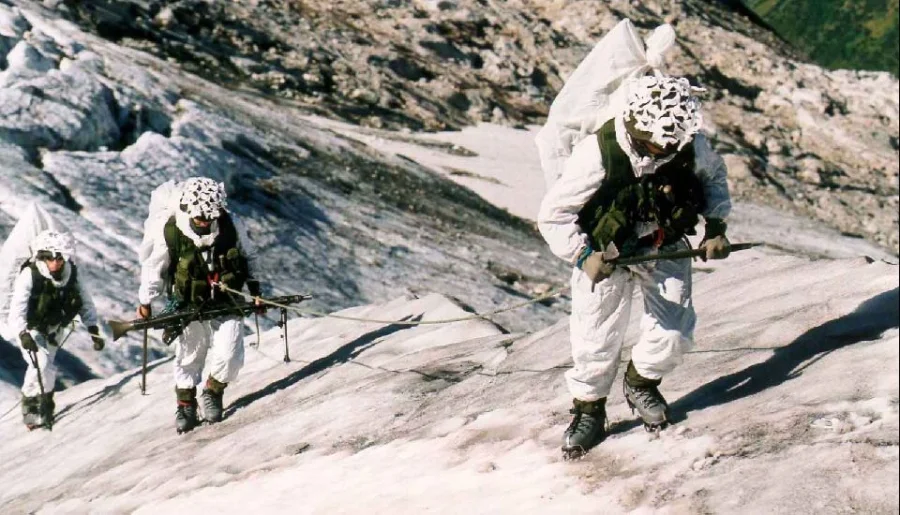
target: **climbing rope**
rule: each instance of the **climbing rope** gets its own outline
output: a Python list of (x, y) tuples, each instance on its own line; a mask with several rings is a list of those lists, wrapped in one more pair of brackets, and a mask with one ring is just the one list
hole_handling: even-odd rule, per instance
[(263, 304), (296, 312), (302, 315), (306, 315), (361, 322), (397, 325), (431, 325), (452, 323), (473, 320), (484, 320), (494, 323), (488, 318), (498, 314), (514, 310), (555, 297), (570, 288), (570, 286), (561, 286), (533, 299), (505, 307), (483, 314), (477, 314), (461, 317), (436, 320), (413, 321), (405, 320), (388, 320), (357, 317), (327, 313), (291, 306), (269, 301), (261, 297), (255, 297), (229, 287), (217, 281), (214, 285), (221, 290), (244, 298), (251, 301), (258, 301)]

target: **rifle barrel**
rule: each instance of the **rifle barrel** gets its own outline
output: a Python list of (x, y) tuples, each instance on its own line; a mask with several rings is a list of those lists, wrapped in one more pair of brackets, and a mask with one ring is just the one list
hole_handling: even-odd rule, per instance
[(128, 332), (133, 329), (133, 322), (123, 321), (110, 320), (108, 323), (113, 335), (113, 341), (118, 340), (122, 336)]
[[(255, 303), (250, 302), (240, 304), (220, 306), (206, 310), (193, 308), (173, 312), (146, 319), (138, 319), (130, 321), (109, 321), (109, 325), (113, 334), (113, 340), (117, 340), (125, 334), (133, 330), (154, 329), (164, 329), (170, 327), (179, 327), (188, 322), (209, 320), (228, 315), (245, 315), (257, 309)], [(283, 305), (296, 304), (313, 297), (301, 294), (267, 298), (261, 300)]]
[[(705, 255), (706, 250), (697, 248), (699, 249), (693, 249), (670, 252), (618, 258), (611, 261), (613, 264), (625, 266), (651, 261), (697, 257)], [(735, 243), (730, 245), (730, 251), (739, 251), (762, 245), (763, 243), (754, 242), (752, 243)]]

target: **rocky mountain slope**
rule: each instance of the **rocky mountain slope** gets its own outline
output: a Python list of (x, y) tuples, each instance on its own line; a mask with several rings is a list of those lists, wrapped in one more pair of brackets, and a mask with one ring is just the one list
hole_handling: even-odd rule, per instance
[[(737, 204), (732, 234), (737, 241), (763, 238), (791, 253), (760, 247), (696, 268), (697, 346), (662, 386), (672, 406), (677, 425), (657, 435), (644, 433), (617, 391), (610, 397), (611, 437), (581, 462), (562, 462), (558, 448), (571, 401), (561, 374), (570, 364), (565, 297), (490, 317), (438, 325), (407, 325), (306, 317), (289, 322), (290, 363), (283, 362), (279, 330), (264, 332), (260, 347), (247, 346), (247, 364), (226, 395), (227, 419), (179, 437), (174, 431), (171, 361), (158, 346), (150, 367), (147, 396), (140, 394), (137, 339), (124, 339), (97, 355), (80, 329), (67, 344), (66, 381), (80, 383), (57, 393), (58, 422), (53, 432), (26, 432), (18, 416), (16, 347), (0, 340), (0, 512), (400, 513), (408, 511), (495, 513), (628, 513), (893, 512), (898, 495), (898, 265), (867, 257), (872, 246), (784, 213), (793, 188), (786, 172), (747, 165), (784, 153), (781, 119), (803, 119), (798, 144), (833, 136), (823, 118), (845, 131), (844, 159), (876, 159), (853, 148), (867, 124), (883, 135), (879, 119), (867, 117), (879, 102), (881, 75), (836, 74), (794, 63), (763, 44), (766, 33), (714, 5), (689, 0), (679, 3), (678, 31), (684, 35), (675, 64), (724, 86), (710, 87), (719, 147), (729, 153), (736, 192), (771, 205)], [(369, 16), (359, 30), (392, 27), (370, 45), (391, 49), (392, 37), (444, 16), (497, 16), (496, 27), (514, 26), (526, 16), (565, 38), (552, 53), (522, 48), (527, 34), (483, 32), (507, 72), (513, 56), (567, 55), (569, 67), (614, 17), (629, 13), (646, 29), (673, 12), (669, 4), (600, 2), (382, 2), (366, 4), (245, 2), (215, 3), (0, 1), (0, 237), (5, 237), (28, 203), (37, 201), (72, 229), (79, 244), (78, 261), (104, 315), (129, 317), (135, 302), (138, 244), (151, 190), (162, 181), (201, 173), (227, 182), (231, 207), (250, 225), (270, 292), (313, 292), (313, 309), (369, 319), (429, 321), (464, 318), (532, 298), (568, 278), (569, 267), (550, 255), (532, 226), (448, 179), (508, 182), (517, 176), (465, 176), (497, 161), (446, 136), (413, 134), (412, 128), (451, 127), (449, 104), (430, 101), (439, 82), (467, 76), (463, 66), (431, 56), (416, 62), (441, 72), (430, 80), (395, 79), (410, 116), (380, 112), (384, 128), (358, 127), (310, 116), (311, 111), (371, 125), (363, 100), (330, 89), (317, 104), (308, 98), (262, 95), (258, 85), (215, 61), (216, 56), (245, 57), (267, 74), (265, 59), (202, 39), (223, 30), (257, 38), (247, 27), (283, 23), (285, 39), (311, 36), (291, 15), (295, 10), (323, 23), (350, 23), (341, 8), (396, 15)], [(782, 73), (835, 81), (834, 91), (793, 84), (753, 94), (752, 86)], [(541, 117), (497, 103), (487, 112), (504, 123), (529, 124)], [(487, 130), (475, 137), (521, 148), (525, 130)], [(728, 77), (740, 70), (732, 43), (759, 57), (745, 83)], [(343, 51), (344, 33), (322, 28), (313, 37), (331, 36), (320, 52)], [(814, 107), (850, 87), (846, 110)], [(634, 342), (642, 310), (633, 310), (626, 341)], [(463, 124), (478, 120), (468, 107), (452, 112)], [(740, 140), (728, 117), (747, 121)], [(133, 25), (151, 35), (142, 39), (120, 28)], [(522, 81), (496, 97), (515, 98)], [(564, 71), (536, 89), (549, 92)], [(822, 259), (836, 251), (852, 258)], [(177, 21), (194, 13), (195, 23)]]
[(648, 31), (664, 21), (674, 23), (680, 43), (669, 59), (668, 72), (685, 75), (710, 90), (705, 101), (718, 149), (727, 156), (736, 196), (823, 221), (845, 233), (867, 238), (897, 253), (900, 249), (898, 137), (898, 80), (886, 73), (825, 70), (798, 60), (782, 40), (752, 20), (739, 2), (697, 0), (632, 2), (627, 0), (562, 2), (547, 0), (416, 0), (411, 2), (388, 0), (311, 2), (288, 0), (243, 0), (234, 2), (106, 0), (87, 2), (52, 0), (55, 12), (122, 46), (144, 50), (229, 87), (263, 92), (313, 111), (376, 127), (440, 130), (486, 121), (516, 125), (541, 123), (564, 80), (599, 38), (624, 16)]
[[(322, 311), (408, 294), (438, 291), (461, 299), (482, 313), (542, 294), (567, 268), (547, 250), (533, 226), (486, 202), (476, 195), (405, 157), (389, 157), (304, 118), (304, 112), (224, 89), (185, 73), (178, 66), (87, 34), (38, 5), (33, 10), (0, 4), (0, 48), (4, 48), (0, 84), (0, 233), (4, 238), (29, 202), (39, 202), (74, 232), (79, 248), (77, 258), (101, 311), (107, 317), (130, 317), (136, 298), (138, 267), (136, 253), (151, 191), (164, 181), (202, 174), (226, 182), (232, 210), (246, 222), (259, 252), (261, 275), (271, 293), (306, 292), (316, 297), (307, 307)], [(136, 338), (95, 358), (83, 330), (66, 345), (102, 373), (132, 365), (139, 356)], [(510, 330), (535, 330), (555, 321), (566, 312), (566, 300), (534, 304), (519, 311), (500, 314), (492, 320)]]

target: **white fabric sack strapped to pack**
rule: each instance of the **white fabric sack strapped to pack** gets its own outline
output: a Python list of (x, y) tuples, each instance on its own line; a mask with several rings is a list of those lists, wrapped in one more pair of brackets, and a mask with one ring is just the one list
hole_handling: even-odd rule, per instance
[(17, 335), (6, 335), (6, 324), (9, 313), (9, 305), (14, 283), (20, 272), (22, 265), (32, 257), (31, 244), (38, 235), (46, 230), (61, 231), (61, 226), (48, 212), (36, 203), (32, 203), (26, 209), (24, 213), (12, 230), (0, 250), (0, 336), (11, 342)]
[(165, 225), (169, 218), (175, 214), (178, 209), (181, 192), (181, 185), (174, 180), (169, 180), (159, 186), (152, 192), (148, 210), (148, 216), (145, 220), (143, 238), (139, 248), (139, 263), (144, 263), (150, 255), (153, 249), (154, 235), (162, 232)]
[(658, 72), (663, 63), (664, 54), (675, 44), (675, 31), (670, 24), (659, 25), (646, 40), (646, 48), (629, 19), (623, 19), (597, 43), (591, 52), (579, 65), (568, 79), (551, 106), (547, 121), (538, 134), (535, 141), (538, 148), (547, 189), (560, 177), (573, 147), (587, 136), (596, 132), (606, 122), (613, 118), (622, 110), (628, 93), (626, 85), (628, 81), (642, 76), (651, 71)]

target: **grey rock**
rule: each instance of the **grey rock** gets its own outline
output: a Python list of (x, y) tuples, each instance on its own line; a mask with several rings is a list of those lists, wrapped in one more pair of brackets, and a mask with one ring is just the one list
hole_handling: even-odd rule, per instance
[(43, 147), (53, 149), (89, 150), (114, 145), (120, 134), (115, 114), (115, 101), (111, 91), (93, 76), (77, 68), (65, 71), (51, 70), (37, 77), (0, 77), (0, 137), (27, 148)]
[(15, 7), (11, 7), (4, 4), (0, 4), (0, 41), (4, 37), (11, 39), (21, 39), (25, 32), (29, 30), (31, 26), (21, 13), (19, 9)]
[(743, 156), (732, 154), (723, 154), (723, 159), (727, 168), (729, 179), (738, 180), (744, 180), (751, 179), (752, 175), (749, 158)]
[(42, 73), (56, 68), (56, 63), (39, 52), (30, 44), (25, 41), (19, 41), (11, 51), (6, 55), (7, 67), (6, 73), (27, 73), (27, 71)]

